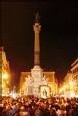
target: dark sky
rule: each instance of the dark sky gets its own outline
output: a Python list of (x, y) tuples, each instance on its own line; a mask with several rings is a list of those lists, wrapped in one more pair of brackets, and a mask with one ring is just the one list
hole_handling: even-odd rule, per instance
[(30, 71), (31, 67), (32, 69), (34, 64), (33, 62), (34, 50), (34, 35), (33, 28), (34, 20), (34, 16), (37, 11), (39, 11), (40, 16), (41, 30), (40, 36), (41, 52), (41, 67), (45, 70), (51, 70), (56, 71), (56, 75), (58, 79), (60, 79), (64, 77), (66, 73), (70, 68), (71, 63), (78, 57), (78, 2), (73, 2), (67, 3), (62, 1), (42, 2), (27, 2), (23, 1), (25, 2), (3, 2), (2, 5), (2, 35), (3, 45), (6, 52), (7, 59), (9, 60), (10, 64), (11, 70), (14, 74), (15, 78), (14, 78), (17, 82), (21, 71)]

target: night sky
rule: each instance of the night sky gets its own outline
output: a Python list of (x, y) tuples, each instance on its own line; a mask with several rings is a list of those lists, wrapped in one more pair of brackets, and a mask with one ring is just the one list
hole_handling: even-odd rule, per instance
[(6, 54), (8, 61), (9, 59), (11, 71), (15, 82), (18, 82), (21, 70), (22, 71), (30, 71), (31, 67), (32, 69), (34, 65), (34, 33), (33, 28), (35, 13), (38, 11), (40, 15), (40, 23), (42, 27), (41, 26), (40, 39), (40, 45), (41, 49), (40, 58), (41, 56), (40, 62), (41, 62), (40, 66), (46, 71), (55, 71), (57, 79), (59, 80), (63, 79), (63, 78), (67, 72), (70, 68), (71, 63), (78, 57), (78, 2), (73, 2), (67, 3), (62, 1), (44, 2), (37, 2), (33, 1), (35, 2), (5, 2), (1, 4), (2, 6), (2, 40), (3, 40), (2, 44), (4, 47)]

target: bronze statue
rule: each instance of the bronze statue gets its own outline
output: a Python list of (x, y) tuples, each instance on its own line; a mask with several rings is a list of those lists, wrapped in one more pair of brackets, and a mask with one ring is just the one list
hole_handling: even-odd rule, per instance
[(35, 15), (35, 22), (38, 23), (40, 19), (39, 13), (38, 11)]

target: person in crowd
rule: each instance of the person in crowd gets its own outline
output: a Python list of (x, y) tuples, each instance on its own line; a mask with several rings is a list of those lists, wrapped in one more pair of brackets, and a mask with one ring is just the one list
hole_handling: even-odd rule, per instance
[(32, 97), (31, 98), (26, 96), (24, 96), (14, 99), (10, 97), (2, 97), (2, 103), (1, 103), (2, 105), (0, 107), (0, 112), (1, 110), (0, 116), (78, 116), (78, 98), (71, 98), (53, 97), (49, 99), (47, 98), (48, 99), (44, 99)]
[(55, 107), (52, 107), (50, 111), (50, 116), (57, 116)]
[(35, 111), (35, 116), (42, 116), (42, 113), (39, 105), (38, 105)]
[(50, 114), (50, 112), (48, 108), (48, 104), (46, 103), (44, 103), (44, 105), (42, 109), (42, 116), (49, 116)]
[(21, 106), (19, 113), (20, 116), (30, 116), (29, 111), (28, 113), (28, 108), (24, 106)]

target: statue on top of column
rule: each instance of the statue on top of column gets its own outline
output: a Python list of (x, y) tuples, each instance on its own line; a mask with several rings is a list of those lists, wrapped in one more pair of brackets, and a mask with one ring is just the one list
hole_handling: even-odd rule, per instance
[(39, 13), (38, 11), (35, 15), (35, 22), (38, 23), (39, 23), (40, 18)]

